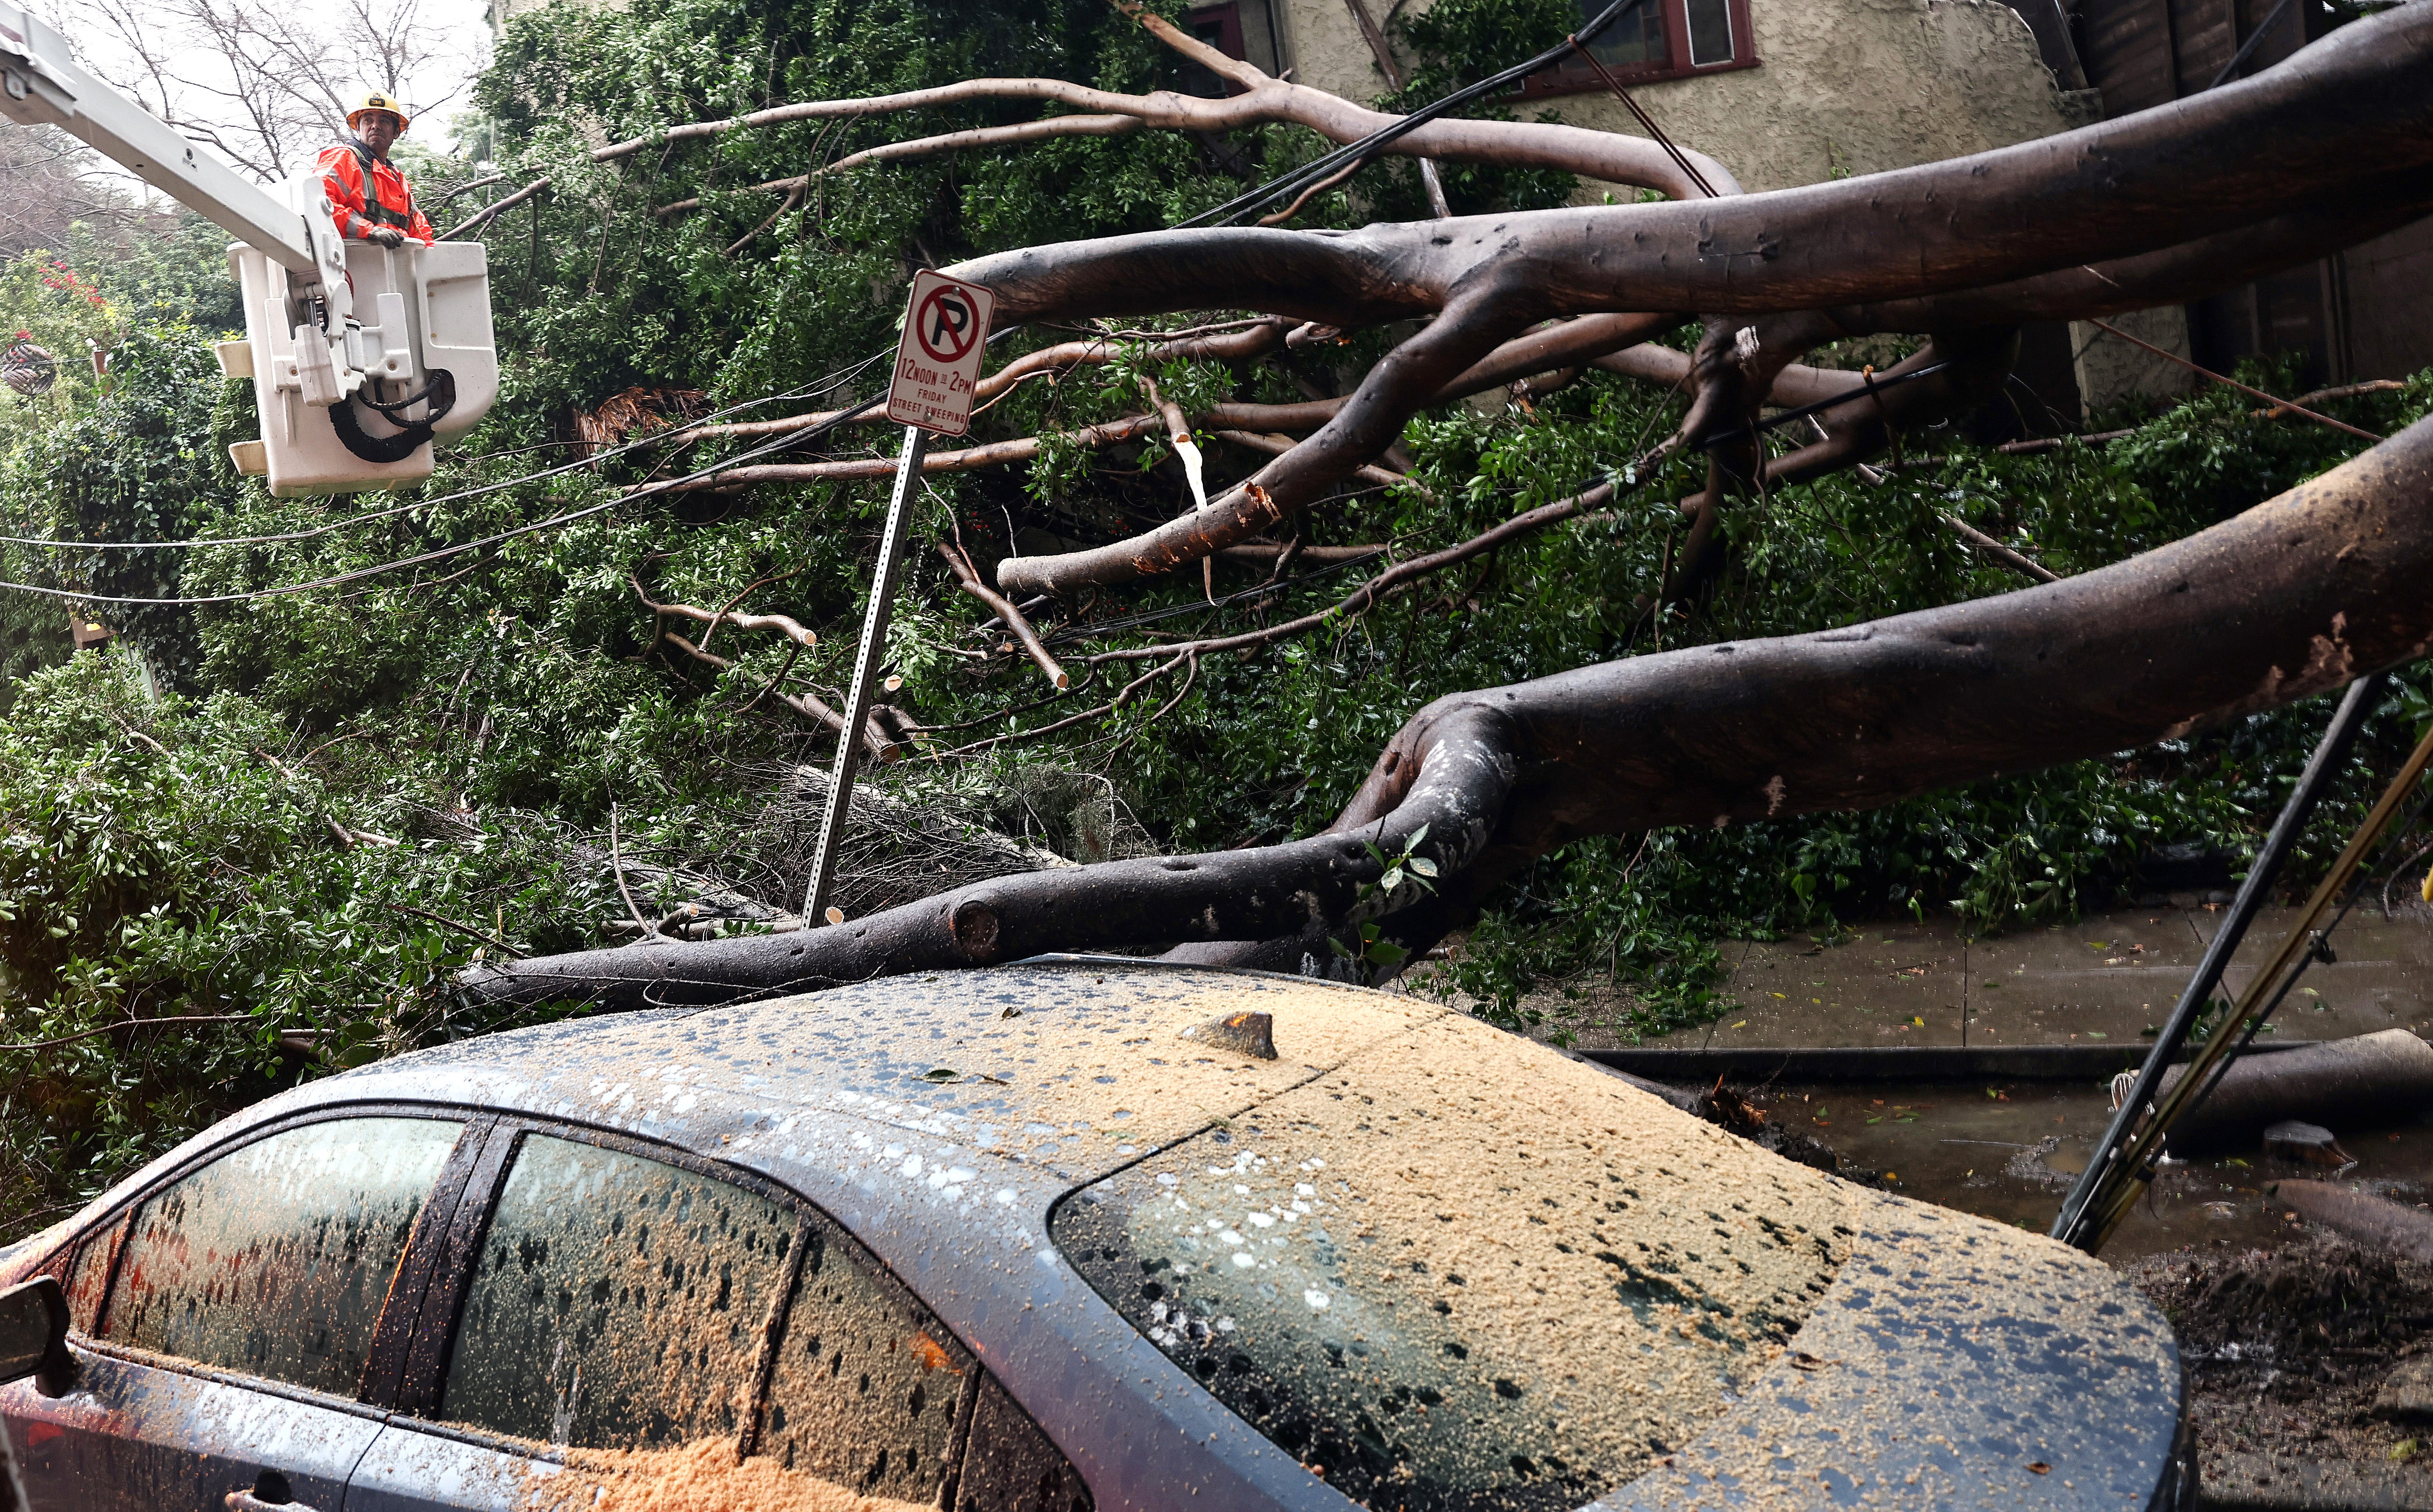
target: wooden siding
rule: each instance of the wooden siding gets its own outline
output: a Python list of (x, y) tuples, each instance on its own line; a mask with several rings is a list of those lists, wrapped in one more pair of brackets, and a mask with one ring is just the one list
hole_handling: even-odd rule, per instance
[(2169, 0), (2084, 0), (2078, 10), (2084, 43), (2081, 57), (2091, 85), (2101, 93), (2107, 116), (2118, 116), (2169, 103), (2180, 96)]
[(2433, 220), (2426, 220), (2350, 249), (2339, 258), (2350, 318), (2344, 330), (2348, 373), (2356, 377), (2402, 377), (2433, 363)]
[[(2296, 351), (2305, 357), (2300, 380), (2310, 383), (2404, 376), (2433, 364), (2433, 220), (2324, 261), (2191, 304), (2187, 311), (2194, 357), (2220, 372), (2248, 355)], [(2089, 83), (2101, 92), (2108, 118), (2151, 109), (2206, 91), (2273, 10), (2277, 0), (2066, 0)], [(2335, 21), (2321, 0), (2294, 0), (2238, 71), (2245, 77), (2271, 67), (2330, 30)]]
[(2237, 13), (2238, 0), (2169, 0), (2177, 72), (2183, 96), (2203, 91), (2235, 56), (2242, 37)]

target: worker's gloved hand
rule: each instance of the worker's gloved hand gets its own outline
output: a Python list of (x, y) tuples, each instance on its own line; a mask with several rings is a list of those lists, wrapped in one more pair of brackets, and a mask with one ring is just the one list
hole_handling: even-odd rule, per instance
[(395, 248), (402, 245), (405, 239), (402, 232), (395, 227), (382, 226), (373, 228), (366, 235), (366, 239), (384, 247)]

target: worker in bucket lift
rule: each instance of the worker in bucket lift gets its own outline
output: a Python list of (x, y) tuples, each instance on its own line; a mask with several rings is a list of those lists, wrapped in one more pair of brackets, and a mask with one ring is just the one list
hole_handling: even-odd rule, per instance
[(397, 248), (409, 237), (428, 246), (436, 240), (432, 227), (416, 204), (403, 173), (388, 160), (389, 148), (408, 127), (409, 118), (391, 95), (376, 91), (365, 94), (346, 118), (355, 139), (322, 150), (317, 162), (340, 237), (368, 240), (385, 247)]

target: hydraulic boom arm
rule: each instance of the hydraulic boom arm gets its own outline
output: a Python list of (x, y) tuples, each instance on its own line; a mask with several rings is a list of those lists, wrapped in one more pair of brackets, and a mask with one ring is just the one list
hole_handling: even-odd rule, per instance
[(21, 125), (54, 125), (75, 135), (158, 189), (209, 219), (293, 273), (316, 280), (325, 267), (342, 275), (346, 263), (332, 226), (315, 226), (281, 200), (196, 148), (169, 126), (77, 66), (60, 36), (20, 7), (0, 0), (0, 110)]

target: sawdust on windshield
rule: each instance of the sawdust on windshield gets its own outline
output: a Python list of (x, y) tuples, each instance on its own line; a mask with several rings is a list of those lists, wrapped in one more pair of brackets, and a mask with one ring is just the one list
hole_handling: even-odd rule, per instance
[(1773, 1359), (1829, 1284), (1851, 1237), (1849, 1190), (1817, 1172), (1774, 1158), (1598, 1071), (1467, 1020), (1447, 1017), (1364, 1049), (1339, 1067), (1087, 1191), (1056, 1218), (1056, 1243), (1134, 1325), (1272, 1439), (1354, 1499), (1409, 1508), (1565, 1508), (1605, 1493), (1687, 1440)]

